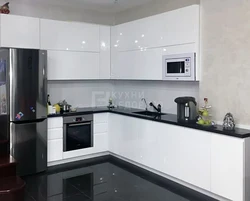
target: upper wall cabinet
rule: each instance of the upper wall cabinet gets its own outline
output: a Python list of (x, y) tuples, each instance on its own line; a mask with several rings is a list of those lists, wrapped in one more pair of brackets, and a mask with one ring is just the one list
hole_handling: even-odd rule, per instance
[(112, 29), (112, 45), (118, 49), (118, 51), (123, 51), (134, 50), (144, 48), (150, 48), (166, 46), (175, 45), (198, 42), (199, 38), (199, 5), (194, 5), (161, 14), (145, 18), (138, 20), (115, 26)]
[(72, 80), (95, 79), (99, 79), (99, 53), (85, 52), (62, 51), (53, 51), (49, 50), (48, 53), (48, 80)]
[(89, 24), (86, 23), (68, 22), (49, 20), (41, 19), (41, 49), (54, 50), (63, 50), (76, 51), (95, 52), (99, 52), (100, 48), (99, 47), (99, 25)]
[(0, 15), (1, 27), (0, 31), (1, 41), (1, 47), (21, 48), (40, 49), (40, 20), (37, 18), (28, 17), (12, 15), (2, 15), (4, 14)]
[(152, 80), (162, 80), (163, 76), (162, 66), (163, 64), (163, 55), (181, 54), (196, 52), (196, 80), (199, 80), (200, 75), (199, 56), (199, 5), (193, 5), (150, 17), (138, 20), (115, 26), (111, 28), (111, 79)]
[(100, 79), (110, 79), (110, 71), (111, 57), (110, 42), (111, 44), (110, 37), (111, 31), (110, 26), (100, 26), (100, 73)]

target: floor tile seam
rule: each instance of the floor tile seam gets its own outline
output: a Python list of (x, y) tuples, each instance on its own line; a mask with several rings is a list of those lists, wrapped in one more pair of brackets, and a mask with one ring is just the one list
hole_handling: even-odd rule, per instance
[[(88, 198), (91, 199), (90, 197), (86, 195), (83, 191), (78, 188), (71, 183), (69, 183), (69, 184), (79, 191), (79, 192)], [(71, 197), (71, 196), (70, 195), (70, 197)]]

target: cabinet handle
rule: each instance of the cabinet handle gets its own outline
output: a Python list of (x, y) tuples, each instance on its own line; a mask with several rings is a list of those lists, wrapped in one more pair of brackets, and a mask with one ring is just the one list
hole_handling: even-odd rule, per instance
[(67, 125), (70, 127), (75, 127), (80, 126), (91, 125), (91, 122), (87, 122), (89, 123), (83, 123), (75, 124)]

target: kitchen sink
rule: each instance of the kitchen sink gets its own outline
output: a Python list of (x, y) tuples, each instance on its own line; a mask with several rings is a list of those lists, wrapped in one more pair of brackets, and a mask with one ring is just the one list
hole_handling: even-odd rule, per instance
[(133, 113), (147, 116), (153, 116), (153, 117), (157, 116), (166, 115), (165, 113), (161, 113), (148, 111), (141, 111), (139, 112), (133, 112)]

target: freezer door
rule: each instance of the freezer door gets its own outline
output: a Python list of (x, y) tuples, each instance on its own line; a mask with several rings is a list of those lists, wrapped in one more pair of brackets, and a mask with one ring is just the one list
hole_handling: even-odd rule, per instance
[(38, 122), (26, 123), (23, 124), (19, 122), (17, 123), (10, 122), (10, 152), (13, 157), (18, 161), (17, 172), (19, 176), (22, 176), (36, 173), (41, 172), (47, 169), (47, 119)]
[(40, 50), (16, 49), (10, 49), (10, 121), (31, 121), (37, 119), (46, 118), (47, 114), (47, 52)]

